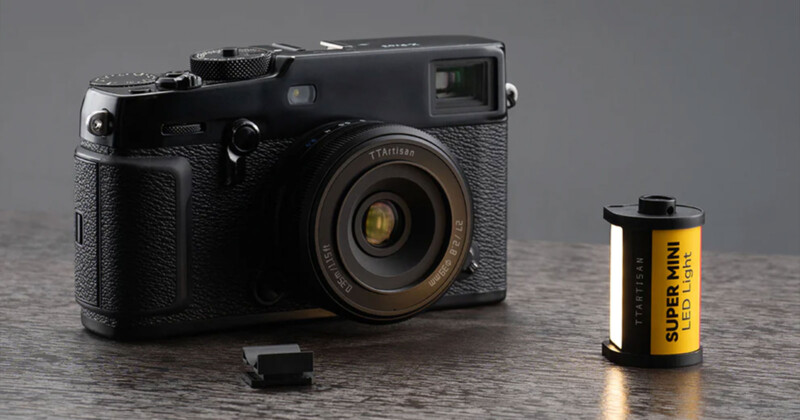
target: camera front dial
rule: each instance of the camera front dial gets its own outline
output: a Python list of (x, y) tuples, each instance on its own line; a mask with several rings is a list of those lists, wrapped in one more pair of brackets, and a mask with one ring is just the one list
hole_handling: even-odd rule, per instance
[(300, 156), (292, 166), (295, 171), (288, 179), (277, 222), (282, 226), (280, 238), (285, 250), (285, 259), (300, 273), (299, 278), (310, 279), (323, 307), (358, 320), (377, 323), (399, 321), (413, 316), (437, 301), (447, 290), (461, 270), (469, 250), (472, 232), (472, 209), (468, 186), (455, 160), (441, 143), (424, 132), (405, 126), (368, 122), (357, 122), (314, 133), (299, 142)]

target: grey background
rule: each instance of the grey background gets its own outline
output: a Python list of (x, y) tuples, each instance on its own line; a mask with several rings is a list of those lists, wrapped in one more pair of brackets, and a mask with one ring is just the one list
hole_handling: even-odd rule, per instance
[(506, 41), (508, 54), (508, 78), (521, 90), (520, 104), (510, 112), (510, 238), (573, 242), (608, 242), (608, 227), (600, 215), (603, 204), (632, 202), (643, 193), (671, 194), (708, 212), (703, 244), (706, 249), (747, 252), (800, 254), (800, 1), (571, 2), (335, 1), (249, 2), (219, 1), (185, 2), (0, 1), (0, 209), (69, 213), (72, 208), (72, 153), (77, 141), (79, 103), (90, 78), (104, 73), (188, 68), (188, 54), (205, 48), (281, 41), (310, 47), (325, 39), (423, 34), (462, 33), (486, 36)]

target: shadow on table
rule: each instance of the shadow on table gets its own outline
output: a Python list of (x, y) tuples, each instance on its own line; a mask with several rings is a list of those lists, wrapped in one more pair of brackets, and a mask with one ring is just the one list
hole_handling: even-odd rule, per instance
[(605, 383), (602, 401), (602, 406), (605, 420), (628, 419), (631, 415), (648, 417), (657, 414), (676, 418), (693, 419), (702, 417), (702, 392), (703, 388), (702, 371), (699, 366), (677, 369), (645, 369), (608, 366), (605, 372)]
[(432, 312), (405, 322), (387, 325), (371, 325), (338, 318), (264, 325), (242, 329), (163, 339), (125, 342), (106, 339), (85, 331), (80, 335), (84, 350), (72, 360), (91, 377), (116, 388), (156, 391), (169, 388), (163, 384), (201, 386), (204, 382), (221, 384), (227, 382), (238, 387), (243, 386), (238, 373), (242, 367), (242, 346), (298, 343), (302, 350), (315, 351), (315, 369), (322, 375), (328, 374), (330, 379), (319, 384), (344, 383), (362, 374), (379, 378), (385, 375), (388, 367), (407, 376), (435, 369), (455, 374), (462, 371), (471, 371), (476, 364), (487, 364), (489, 359), (510, 362), (512, 354), (506, 344), (513, 338), (505, 319), (507, 312), (506, 306), (501, 304), (487, 307)]

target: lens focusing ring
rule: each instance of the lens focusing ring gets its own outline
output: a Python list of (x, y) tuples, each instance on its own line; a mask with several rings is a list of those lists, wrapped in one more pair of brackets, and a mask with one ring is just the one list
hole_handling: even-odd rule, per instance
[[(296, 169), (288, 178), (280, 212), (281, 242), (285, 244), (285, 256), (299, 272), (297, 277), (309, 279), (321, 298), (321, 306), (366, 322), (390, 322), (405, 319), (423, 310), (441, 297), (455, 278), (468, 252), (472, 226), (471, 201), (465, 179), (445, 147), (431, 136), (410, 127), (377, 123), (358, 122), (317, 138), (314, 142), (304, 139), (305, 149), (296, 153), (297, 161), (287, 166)], [(398, 238), (385, 254), (364, 251), (364, 247), (382, 250), (359, 239), (364, 208), (379, 198), (396, 203), (406, 219), (406, 238)], [(384, 166), (394, 167), (388, 173)]]

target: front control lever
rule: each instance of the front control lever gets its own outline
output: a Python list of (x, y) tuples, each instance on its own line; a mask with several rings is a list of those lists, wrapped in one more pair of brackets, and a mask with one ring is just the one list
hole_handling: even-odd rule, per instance
[(240, 183), (244, 179), (246, 156), (256, 150), (260, 141), (260, 132), (258, 126), (254, 123), (246, 119), (239, 119), (234, 122), (230, 131), (224, 158), (225, 162), (225, 185), (234, 185)]

